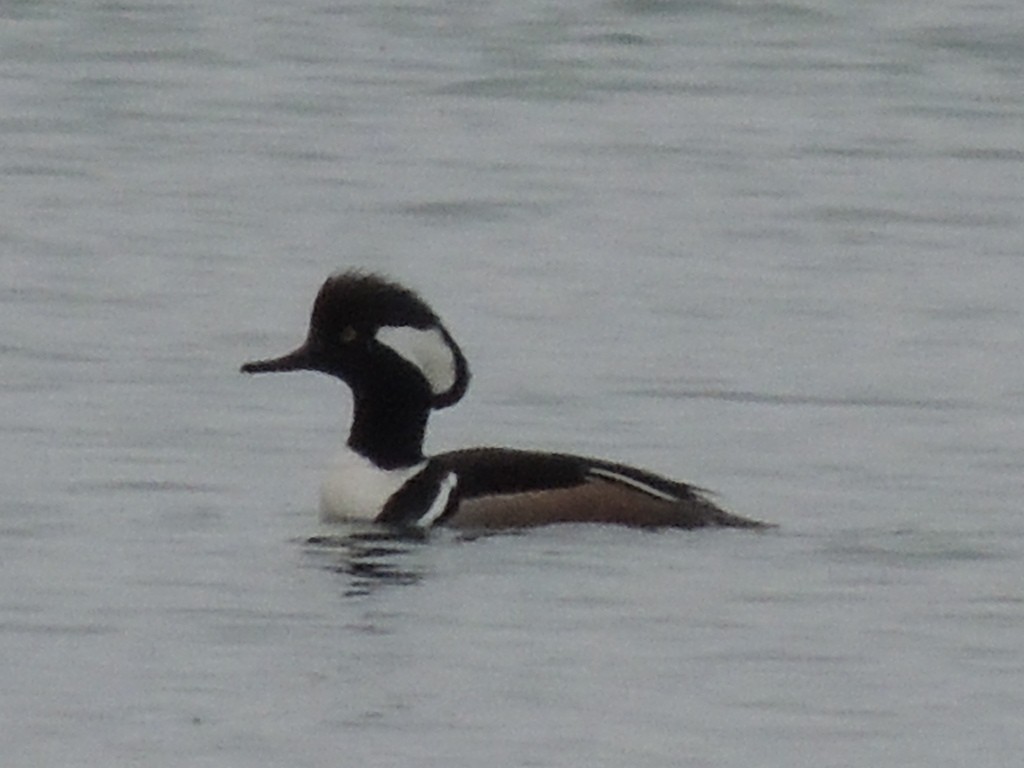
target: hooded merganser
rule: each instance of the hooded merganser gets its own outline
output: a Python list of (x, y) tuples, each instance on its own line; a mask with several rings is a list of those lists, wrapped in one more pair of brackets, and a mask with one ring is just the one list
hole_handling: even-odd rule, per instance
[(464, 355), (436, 314), (415, 292), (375, 274), (348, 271), (329, 276), (316, 297), (306, 341), (294, 351), (278, 358), (246, 363), (240, 370), (249, 373), (315, 369), (346, 382), (354, 396), (353, 418), (346, 449), (322, 487), (321, 514), (322, 521), (367, 520), (395, 527), (424, 529), (440, 524), (462, 528), (501, 529), (560, 523), (594, 522), (649, 527), (695, 528), (709, 526), (760, 528), (767, 524), (733, 515), (715, 505), (699, 488), (625, 465), (567, 454), (490, 447), (459, 450), (426, 457), (421, 449), (430, 411), (454, 405), (466, 392), (470, 376)]

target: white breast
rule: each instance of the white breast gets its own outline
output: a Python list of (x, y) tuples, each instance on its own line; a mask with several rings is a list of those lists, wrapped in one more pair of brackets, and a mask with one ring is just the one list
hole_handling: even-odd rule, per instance
[(411, 467), (392, 470), (381, 469), (364, 457), (346, 447), (334, 460), (321, 489), (320, 518), (325, 523), (356, 520), (372, 520), (376, 518), (389, 498), (407, 481), (424, 468), (425, 462)]

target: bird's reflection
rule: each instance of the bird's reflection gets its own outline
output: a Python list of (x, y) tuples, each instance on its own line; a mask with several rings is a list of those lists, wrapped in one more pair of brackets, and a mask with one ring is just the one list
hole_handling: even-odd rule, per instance
[(422, 531), (386, 530), (379, 529), (335, 532), (313, 536), (305, 540), (307, 552), (320, 561), (320, 566), (350, 578), (343, 593), (345, 597), (365, 596), (385, 587), (418, 585), (424, 576), (422, 567), (413, 561), (413, 555), (428, 539)]

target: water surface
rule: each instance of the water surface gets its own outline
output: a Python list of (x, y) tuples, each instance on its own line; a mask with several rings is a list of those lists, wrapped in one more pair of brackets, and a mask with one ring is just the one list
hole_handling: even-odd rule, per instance
[[(1021, 13), (1015, 4), (605, 1), (497, 3), (11, 3), (0, 10), (0, 152), (3, 489), (0, 511), (0, 711), (4, 765), (499, 765), (688, 766), (1011, 765), (1021, 752), (1024, 527), (1020, 513), (1024, 400), (1019, 286), (1024, 284)], [(728, 509), (781, 524), (773, 532), (661, 532), (569, 527), (469, 540), (443, 533), (421, 543), (349, 535), (312, 545), (319, 474), (344, 436), (350, 401), (341, 385), (313, 374), (249, 379), (236, 373), (241, 361), (290, 350), (303, 336), (310, 301), (326, 273), (349, 265), (381, 270), (420, 289), (447, 321), (475, 370), (468, 399), (432, 422), (432, 450), (491, 443), (583, 452), (638, 464), (714, 489)]]

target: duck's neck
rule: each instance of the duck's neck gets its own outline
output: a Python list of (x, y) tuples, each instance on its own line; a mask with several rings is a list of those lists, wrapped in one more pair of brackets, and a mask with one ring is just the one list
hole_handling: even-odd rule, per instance
[(353, 417), (347, 446), (385, 470), (415, 465), (423, 460), (422, 446), (430, 410), (429, 399), (424, 396), (410, 396), (408, 392), (399, 393), (377, 390), (371, 394), (355, 391)]

